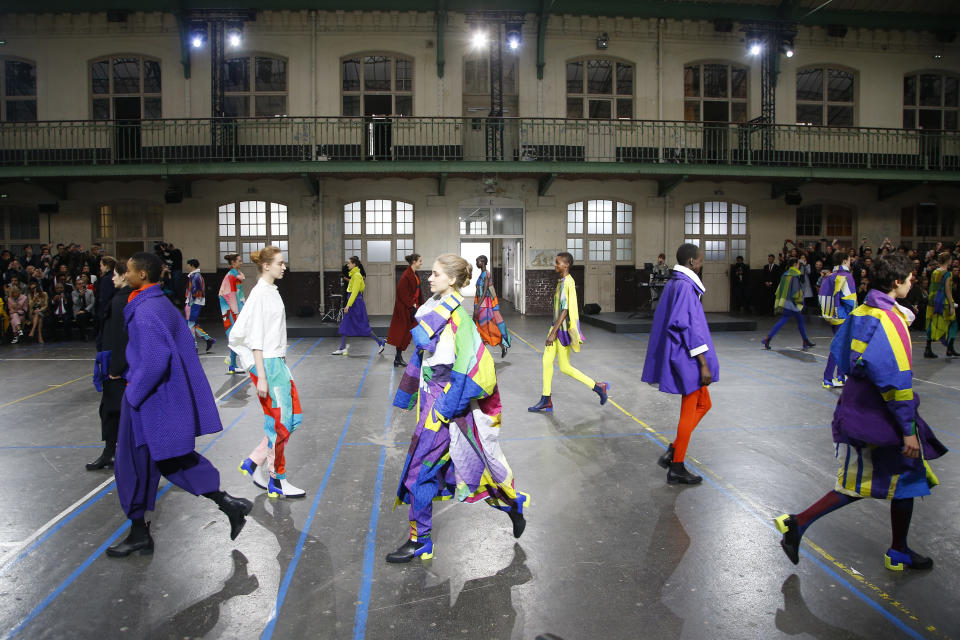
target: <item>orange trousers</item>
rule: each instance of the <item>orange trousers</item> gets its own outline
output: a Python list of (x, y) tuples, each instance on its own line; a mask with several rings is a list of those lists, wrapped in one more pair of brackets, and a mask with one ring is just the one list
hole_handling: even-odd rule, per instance
[(674, 448), (673, 462), (683, 462), (692, 433), (700, 421), (712, 406), (707, 386), (704, 386), (693, 392), (682, 397), (681, 408), (676, 438), (673, 444)]

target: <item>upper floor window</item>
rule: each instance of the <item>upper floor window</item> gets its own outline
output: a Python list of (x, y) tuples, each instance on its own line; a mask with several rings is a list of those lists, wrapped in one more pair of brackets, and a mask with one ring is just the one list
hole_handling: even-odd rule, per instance
[(633, 64), (606, 58), (593, 58), (581, 60), (571, 61), (566, 64), (567, 118), (610, 119), (614, 118), (633, 119), (634, 69)]
[(796, 113), (796, 122), (800, 124), (838, 126), (854, 126), (855, 80), (853, 71), (843, 69), (826, 67), (801, 68), (797, 72), (796, 95), (797, 102)]
[(288, 254), (286, 260), (290, 263), (287, 206), (276, 202), (258, 201), (241, 201), (227, 203), (218, 207), (218, 264), (223, 264), (225, 254), (240, 253), (244, 262), (250, 262), (250, 253), (272, 244)]
[(748, 71), (746, 67), (724, 63), (698, 63), (684, 66), (684, 120), (689, 121), (720, 122), (747, 122), (747, 105)]
[(2, 58), (2, 81), (0, 81), (0, 121), (11, 122), (28, 122), (37, 120), (36, 76), (36, 68), (34, 63), (23, 60), (8, 58)]
[(161, 70), (160, 61), (141, 56), (131, 55), (118, 55), (93, 61), (90, 65), (90, 79), (92, 107), (91, 113), (94, 120), (119, 119), (157, 119), (162, 117), (161, 90)]
[(287, 71), (287, 61), (282, 58), (259, 55), (228, 58), (223, 63), (224, 93), (224, 115), (228, 117), (269, 117), (285, 115), (287, 111), (287, 94), (288, 90)]
[(620, 261), (628, 262), (633, 260), (633, 205), (625, 202), (609, 200), (588, 200), (569, 203), (567, 207), (567, 250), (577, 261), (602, 262)]
[(152, 250), (154, 244), (163, 239), (163, 209), (161, 204), (133, 201), (120, 201), (99, 206), (95, 212), (93, 220), (94, 234), (94, 241), (100, 244), (105, 254), (120, 257), (127, 257), (139, 251)]
[(960, 84), (960, 76), (941, 72), (922, 72), (904, 76), (903, 96), (903, 127), (908, 129), (958, 130), (958, 84)]
[(795, 235), (798, 244), (815, 243), (824, 237), (830, 242), (837, 239), (840, 245), (848, 247), (854, 246), (853, 237), (853, 209), (844, 205), (834, 204), (812, 204), (798, 207), (796, 213)]
[(705, 260), (713, 262), (729, 262), (736, 256), (743, 256), (747, 261), (747, 208), (741, 204), (722, 201), (707, 201), (687, 204), (684, 210), (684, 242), (695, 244), (703, 249)]
[(377, 55), (353, 56), (342, 60), (341, 86), (342, 94), (342, 115), (351, 117), (383, 115), (409, 116), (413, 114), (413, 60), (402, 56), (387, 54)]

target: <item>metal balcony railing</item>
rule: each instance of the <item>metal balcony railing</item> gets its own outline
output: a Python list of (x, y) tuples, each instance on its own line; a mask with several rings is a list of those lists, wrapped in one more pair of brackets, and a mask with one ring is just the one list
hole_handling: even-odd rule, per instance
[(49, 121), (25, 123), (0, 123), (0, 167), (232, 162), (304, 162), (327, 161), (436, 162), (441, 161), (597, 163), (657, 163), (730, 166), (840, 168), (895, 170), (960, 171), (960, 132), (767, 124), (755, 122), (740, 124), (671, 121), (595, 120), (521, 118), (400, 117), (390, 118), (312, 117), (278, 117), (274, 118), (175, 119), (131, 121)]

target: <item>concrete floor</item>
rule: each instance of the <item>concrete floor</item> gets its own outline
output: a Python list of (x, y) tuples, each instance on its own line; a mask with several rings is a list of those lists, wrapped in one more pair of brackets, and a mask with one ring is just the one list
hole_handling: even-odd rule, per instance
[[(526, 534), (515, 542), (506, 516), (482, 505), (438, 503), (435, 520), (436, 559), (396, 567), (382, 561), (406, 537), (406, 509), (390, 510), (410, 433), (411, 417), (389, 407), (399, 377), (388, 353), (376, 357), (372, 341), (355, 339), (349, 359), (330, 357), (334, 339), (294, 339), (288, 358), (300, 390), (305, 420), (288, 447), (289, 478), (309, 491), (305, 501), (269, 500), (235, 469), (261, 436), (262, 415), (249, 384), (224, 375), (222, 341), (203, 362), (220, 405), (225, 432), (199, 440), (198, 447), (221, 469), (223, 489), (256, 503), (243, 534), (231, 544), (225, 519), (210, 502), (175, 489), (164, 492), (151, 518), (156, 554), (111, 560), (102, 551), (127, 532), (109, 472), (86, 472), (82, 466), (99, 452), (98, 396), (90, 385), (91, 345), (0, 346), (0, 480), (7, 489), (0, 500), (0, 634), (25, 638), (560, 638), (880, 638), (960, 636), (960, 531), (957, 453), (933, 463), (943, 483), (915, 511), (910, 544), (936, 561), (933, 572), (896, 574), (883, 569), (883, 554), (890, 542), (887, 505), (865, 500), (818, 522), (808, 531), (799, 567), (785, 559), (770, 519), (786, 510), (800, 510), (832, 488), (836, 466), (829, 426), (837, 393), (818, 386), (830, 332), (814, 322), (815, 350), (802, 354), (795, 328), (788, 326), (767, 353), (760, 348), (761, 331), (714, 334), (721, 365), (720, 381), (710, 388), (714, 406), (692, 438), (689, 463), (706, 476), (701, 487), (669, 487), (656, 461), (676, 424), (680, 401), (637, 382), (648, 337), (590, 329), (575, 366), (612, 384), (611, 402), (601, 410), (593, 393), (559, 374), (555, 377), (555, 414), (531, 416), (525, 409), (539, 398), (540, 354), (548, 319), (508, 317), (517, 340), (505, 360), (496, 359), (504, 408), (502, 444), (521, 489), (533, 494)], [(919, 336), (914, 345), (916, 388), (923, 398), (923, 413), (947, 446), (959, 447), (960, 361), (924, 361)]]

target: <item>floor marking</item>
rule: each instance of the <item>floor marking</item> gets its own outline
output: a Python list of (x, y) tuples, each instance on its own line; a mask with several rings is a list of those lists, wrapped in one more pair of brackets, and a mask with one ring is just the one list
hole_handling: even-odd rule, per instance
[[(112, 544), (130, 525), (128, 520), (121, 526), (52, 592), (42, 601), (17, 625), (4, 635), (4, 640), (14, 637), (19, 632), (51, 603), (99, 557), (105, 552), (106, 548)], [(110, 487), (106, 486), (97, 497), (61, 522), (56, 527), (34, 543), (31, 549), (23, 551), (22, 557), (17, 557), (9, 566), (14, 565), (47, 539), (58, 529), (64, 526), (84, 510), (96, 502), (110, 491)], [(205, 453), (224, 435), (234, 427), (252, 408), (247, 408), (232, 422), (212, 439), (199, 453)], [(294, 370), (301, 361), (323, 340), (321, 336), (290, 369)], [(157, 493), (156, 500), (158, 500), (175, 485), (169, 482)], [(239, 384), (221, 396), (221, 400), (227, 398), (243, 385)], [(294, 343), (291, 348), (303, 340), (302, 338)], [(1, 571), (5, 571), (10, 567), (3, 567)], [(113, 484), (113, 479), (109, 479), (109, 484)]]
[[(805, 536), (803, 542), (828, 562), (840, 570), (850, 579), (872, 591), (886, 604), (918, 624), (922, 624), (916, 616), (893, 596), (872, 583), (848, 566), (838, 561), (821, 547), (812, 542)], [(688, 456), (697, 463), (698, 470), (704, 473), (705, 478), (709, 483), (732, 499), (771, 530), (776, 531), (771, 519), (763, 516), (764, 508), (693, 456)], [(802, 553), (829, 574), (833, 576), (850, 591), (911, 637), (923, 639), (923, 636), (857, 588), (847, 580), (834, 571), (821, 560), (805, 549), (801, 549)], [(608, 402), (645, 429), (649, 438), (664, 448), (672, 441), (636, 417), (613, 400), (608, 398)], [(539, 353), (543, 353), (513, 331), (512, 336), (517, 338)], [(924, 626), (926, 631), (936, 631), (935, 626)]]
[(23, 397), (15, 400), (10, 401), (4, 404), (0, 404), (0, 409), (13, 405), (18, 403), (44, 394), (81, 380), (93, 377), (92, 374), (85, 374), (85, 375), (68, 381), (64, 383), (53, 385), (48, 385), (49, 388)]
[[(375, 544), (383, 482), (387, 445), (381, 445), (372, 505), (365, 544), (361, 583), (358, 593), (358, 603), (355, 618), (353, 638), (357, 640), (364, 640), (372, 589), (372, 580), (374, 569)], [(392, 402), (396, 367), (391, 372), (388, 390), (388, 397), (391, 401), (388, 406), (384, 424), (383, 438), (388, 437), (392, 415)]]
[(279, 612), (282, 607), (294, 573), (298, 564), (311, 526), (326, 486), (332, 473), (333, 467), (342, 448), (348, 431), (362, 390), (376, 351), (372, 350), (357, 390), (353, 403), (345, 421), (332, 456), (327, 466), (321, 483), (317, 490), (310, 510), (304, 522), (295, 550), (279, 587), (276, 602), (268, 617), (267, 623), (261, 635), (261, 640), (269, 640), (273, 635), (276, 625)]

